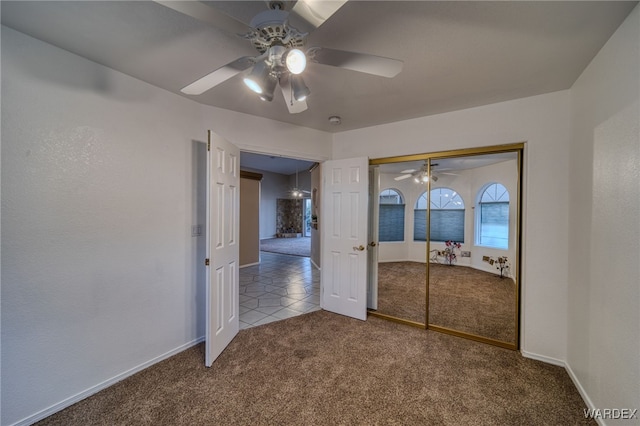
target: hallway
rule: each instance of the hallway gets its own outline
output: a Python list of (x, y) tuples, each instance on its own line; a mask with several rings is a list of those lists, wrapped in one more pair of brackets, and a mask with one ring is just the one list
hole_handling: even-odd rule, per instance
[(293, 256), (264, 252), (260, 252), (261, 264), (240, 269), (239, 275), (240, 285), (240, 328), (244, 329), (296, 316), (305, 313), (320, 310), (320, 271), (311, 265), (310, 259), (306, 257)]

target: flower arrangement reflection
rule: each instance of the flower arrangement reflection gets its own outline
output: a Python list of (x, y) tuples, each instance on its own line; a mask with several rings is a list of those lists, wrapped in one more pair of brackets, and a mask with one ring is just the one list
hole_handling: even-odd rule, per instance
[(510, 263), (507, 257), (506, 256), (502, 256), (497, 258), (492, 258), (490, 264), (495, 265), (498, 270), (500, 270), (500, 278), (502, 278), (508, 275), (510, 267)]
[(443, 252), (447, 265), (453, 266), (453, 263), (457, 262), (456, 250), (460, 250), (461, 246), (461, 243), (450, 240), (445, 242), (446, 247)]

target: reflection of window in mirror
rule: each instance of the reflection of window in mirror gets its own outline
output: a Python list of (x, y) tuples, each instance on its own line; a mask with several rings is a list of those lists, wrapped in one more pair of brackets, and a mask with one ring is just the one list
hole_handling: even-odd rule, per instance
[(399, 190), (392, 189), (386, 189), (380, 192), (379, 201), (379, 242), (404, 241), (404, 228), (405, 206), (403, 197)]
[[(438, 242), (454, 241), (464, 243), (464, 223), (465, 209), (463, 200), (457, 192), (449, 188), (443, 187), (432, 189), (430, 193), (431, 197), (430, 206), (431, 210), (430, 217), (430, 231), (431, 241)], [(427, 199), (425, 190), (417, 200), (414, 212), (414, 241), (426, 241), (426, 213)]]
[(479, 192), (477, 205), (475, 210), (476, 218), (476, 245), (500, 249), (508, 249), (509, 233), (509, 192), (504, 186), (498, 183), (491, 183), (484, 186)]

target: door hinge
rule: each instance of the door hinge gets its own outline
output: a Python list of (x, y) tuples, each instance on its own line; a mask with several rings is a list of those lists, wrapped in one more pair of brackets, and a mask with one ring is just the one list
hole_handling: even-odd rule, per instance
[(206, 258), (204, 264), (205, 262), (205, 266), (209, 266), (210, 264), (210, 259), (208, 258)]
[(207, 151), (210, 151), (211, 142), (209, 141), (207, 141)]

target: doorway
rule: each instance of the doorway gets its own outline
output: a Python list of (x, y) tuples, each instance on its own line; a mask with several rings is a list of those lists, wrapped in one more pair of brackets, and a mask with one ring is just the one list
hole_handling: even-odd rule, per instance
[(240, 328), (245, 329), (314, 311), (320, 309), (320, 272), (311, 260), (311, 242), (320, 237), (311, 228), (312, 205), (311, 200), (312, 181), (309, 170), (315, 163), (308, 161), (263, 154), (240, 152), (240, 166), (242, 171), (260, 174), (261, 178), (258, 200), (252, 214), (259, 217), (259, 228), (256, 232), (256, 250), (259, 254), (259, 260), (254, 264), (240, 266)]

